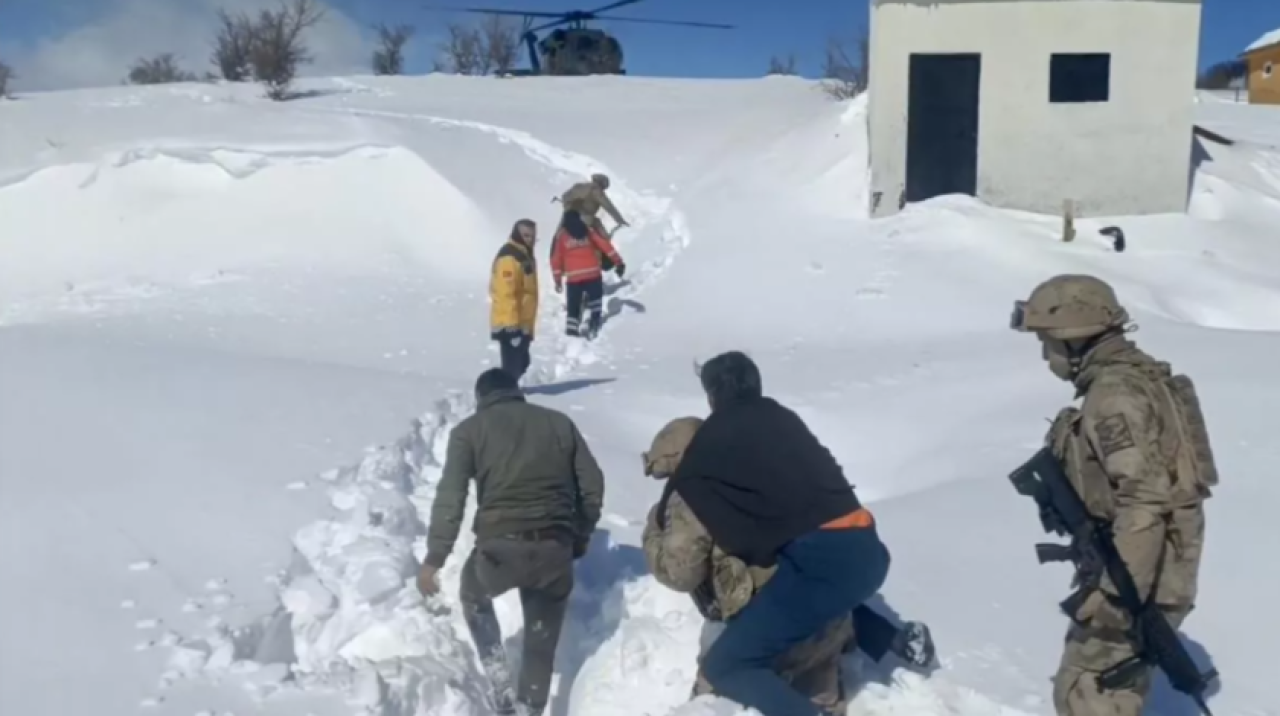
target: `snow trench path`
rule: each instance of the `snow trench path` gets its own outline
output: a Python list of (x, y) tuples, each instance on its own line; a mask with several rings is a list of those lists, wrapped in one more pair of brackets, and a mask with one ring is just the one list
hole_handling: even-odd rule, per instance
[[(359, 462), (322, 474), (335, 514), (301, 529), (293, 540), (294, 554), (289, 568), (279, 576), (279, 606), (271, 613), (244, 627), (213, 626), (208, 633), (176, 637), (162, 689), (187, 678), (234, 679), (260, 698), (294, 689), (337, 691), (368, 715), (488, 714), (486, 685), (456, 602), (460, 568), (474, 541), (466, 528), (441, 576), (442, 596), (424, 603), (413, 581), (424, 545), (425, 523), (443, 464), (449, 431), (475, 409), (470, 385), (440, 398), (429, 412), (412, 422), (410, 431), (391, 444), (368, 448)], [(559, 381), (608, 354), (610, 333), (627, 317), (617, 307), (655, 282), (689, 242), (684, 216), (665, 198), (641, 194), (629, 187), (623, 178), (595, 159), (546, 144), (524, 132), (488, 125), (427, 116), (378, 114), (472, 129), (520, 146), (530, 158), (576, 180), (593, 172), (607, 172), (613, 179), (612, 196), (634, 225), (618, 239), (621, 248), (651, 244), (643, 253), (655, 257), (632, 267), (628, 280), (615, 284), (606, 329), (591, 343), (563, 336), (564, 303), (544, 281), (538, 340), (526, 384), (532, 386)], [(620, 598), (628, 580), (641, 576), (644, 567), (618, 557), (618, 549), (601, 530), (589, 553), (577, 564), (578, 579), (557, 658), (557, 680), (549, 716), (576, 713), (576, 673), (602, 639), (613, 633), (623, 616)], [(505, 595), (496, 604), (513, 663), (519, 659), (519, 603), (515, 595)], [(690, 664), (691, 655), (663, 654), (665, 662)], [(671, 595), (671, 610), (687, 610), (681, 595)]]

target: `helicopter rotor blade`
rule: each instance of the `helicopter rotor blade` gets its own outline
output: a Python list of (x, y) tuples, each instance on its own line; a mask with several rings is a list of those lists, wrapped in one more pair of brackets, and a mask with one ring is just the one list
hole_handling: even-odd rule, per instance
[(525, 31), (527, 33), (535, 33), (562, 25), (570, 24), (578, 18), (568, 17), (562, 17), (558, 15), (553, 15), (553, 17), (559, 17), (559, 19), (536, 26), (532, 27)]
[(639, 18), (619, 17), (607, 16), (609, 17), (599, 17), (595, 20), (602, 22), (630, 22), (634, 23), (684, 26), (717, 29), (735, 29), (735, 26), (725, 24), (688, 21), (683, 21)]
[(565, 14), (563, 13), (532, 11), (524, 11), (504, 9), (476, 8), (448, 7), (436, 6), (424, 6), (424, 9), (431, 10), (449, 12), (463, 12), (470, 13), (515, 16), (549, 18), (559, 18)]
[(643, 0), (620, 0), (605, 6), (588, 11), (582, 14), (589, 15), (596, 15), (600, 13), (610, 11), (614, 9), (641, 2)]

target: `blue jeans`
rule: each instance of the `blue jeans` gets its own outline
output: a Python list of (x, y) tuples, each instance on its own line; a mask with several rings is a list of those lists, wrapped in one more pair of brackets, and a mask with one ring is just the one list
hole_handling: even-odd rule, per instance
[(874, 526), (868, 528), (814, 531), (791, 542), (780, 551), (777, 571), (746, 607), (733, 618), (702, 659), (703, 674), (717, 694), (759, 711), (765, 716), (815, 716), (820, 712), (806, 695), (792, 688), (771, 668), (779, 655), (818, 632), (826, 623), (851, 610), (875, 594), (885, 582), (891, 559)]

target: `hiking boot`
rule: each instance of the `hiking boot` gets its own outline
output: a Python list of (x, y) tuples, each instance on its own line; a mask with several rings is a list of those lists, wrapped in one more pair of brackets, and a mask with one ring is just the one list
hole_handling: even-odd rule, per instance
[(929, 628), (925, 623), (916, 621), (906, 622), (895, 637), (890, 647), (893, 653), (912, 666), (925, 667), (933, 663), (936, 655), (936, 649)]

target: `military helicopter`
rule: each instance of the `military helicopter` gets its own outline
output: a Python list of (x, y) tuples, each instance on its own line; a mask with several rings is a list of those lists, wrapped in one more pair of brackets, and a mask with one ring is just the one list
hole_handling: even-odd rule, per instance
[[(491, 15), (519, 16), (523, 19), (521, 38), (528, 50), (530, 68), (526, 70), (513, 70), (506, 74), (515, 76), (540, 75), (579, 76), (597, 74), (625, 74), (622, 48), (617, 39), (602, 30), (586, 27), (585, 23), (594, 20), (697, 27), (716, 29), (734, 29), (731, 25), (699, 22), (619, 17), (599, 17), (601, 13), (637, 3), (643, 0), (621, 0), (590, 11), (575, 10), (561, 13), (479, 8), (428, 8)], [(540, 40), (536, 33), (556, 28)], [(541, 24), (535, 24), (536, 19), (551, 19)]]

